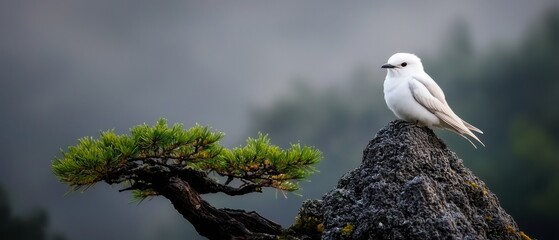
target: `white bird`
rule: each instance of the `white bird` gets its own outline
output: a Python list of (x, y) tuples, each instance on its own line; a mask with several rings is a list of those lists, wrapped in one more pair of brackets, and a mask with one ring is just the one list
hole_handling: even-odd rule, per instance
[(387, 69), (387, 74), (384, 83), (384, 96), (386, 103), (389, 108), (397, 117), (406, 121), (430, 127), (438, 127), (452, 131), (458, 134), (466, 139), (476, 148), (475, 144), (467, 137), (470, 137), (478, 141), (481, 145), (485, 146), (472, 131), (484, 134), (481, 130), (464, 121), (454, 113), (446, 101), (445, 96), (442, 90), (437, 84), (424, 70), (420, 58), (413, 54), (407, 53), (396, 53), (389, 58), (387, 63), (381, 66)]

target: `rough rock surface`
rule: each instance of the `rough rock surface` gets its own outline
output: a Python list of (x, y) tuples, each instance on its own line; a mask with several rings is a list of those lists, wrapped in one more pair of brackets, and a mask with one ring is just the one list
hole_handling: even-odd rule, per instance
[[(362, 164), (356, 169), (345, 174), (339, 181), (337, 187), (324, 195), (322, 201), (312, 200), (305, 206), (320, 206), (322, 214), (322, 239), (522, 239), (526, 236), (520, 232), (516, 223), (500, 206), (496, 196), (471, 171), (464, 167), (463, 162), (428, 128), (397, 120), (380, 130), (364, 150)], [(313, 215), (317, 215), (315, 209)]]

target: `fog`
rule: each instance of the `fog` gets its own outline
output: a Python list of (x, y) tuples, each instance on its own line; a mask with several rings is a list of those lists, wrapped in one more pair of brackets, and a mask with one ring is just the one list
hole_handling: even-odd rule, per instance
[[(131, 126), (143, 123), (152, 124), (161, 117), (190, 126), (197, 122), (227, 133), (223, 143), (227, 146), (237, 146), (247, 137), (257, 133), (247, 132), (249, 111), (255, 107), (266, 107), (276, 99), (288, 95), (294, 81), (305, 81), (318, 89), (342, 83), (358, 68), (367, 68), (380, 79), (386, 73), (378, 67), (393, 53), (403, 51), (421, 53), (427, 58), (435, 56), (443, 43), (442, 38), (456, 22), (463, 22), (469, 26), (474, 46), (479, 49), (491, 48), (496, 44), (515, 44), (543, 11), (551, 6), (558, 6), (557, 1), (472, 1), (450, 2), (428, 1), (349, 1), (168, 1), (10, 1), (2, 0), (0, 4), (0, 123), (0, 148), (3, 158), (0, 163), (0, 183), (7, 191), (17, 214), (25, 214), (37, 208), (46, 208), (50, 219), (50, 228), (64, 234), (70, 239), (185, 239), (192, 235), (192, 226), (175, 211), (166, 199), (158, 198), (138, 205), (130, 203), (130, 195), (102, 183), (83, 193), (67, 193), (68, 188), (57, 181), (50, 169), (51, 160), (82, 136), (97, 136), (101, 130), (113, 129), (125, 134)], [(266, 198), (281, 208), (283, 197), (275, 198), (273, 190), (240, 198)], [(291, 224), (294, 218), (273, 219), (285, 226)], [(259, 206), (254, 206), (238, 204), (247, 210), (258, 210)], [(212, 201), (219, 204), (224, 196), (212, 196)], [(304, 200), (293, 195), (294, 202)]]

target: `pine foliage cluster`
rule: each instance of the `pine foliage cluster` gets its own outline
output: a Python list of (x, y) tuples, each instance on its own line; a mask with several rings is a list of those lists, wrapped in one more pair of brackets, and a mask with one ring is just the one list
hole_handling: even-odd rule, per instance
[(120, 135), (111, 130), (102, 132), (99, 138), (85, 137), (80, 139), (76, 145), (62, 151), (62, 156), (53, 161), (52, 170), (59, 180), (67, 184), (74, 190), (91, 186), (103, 180), (109, 184), (124, 184), (126, 190), (134, 190), (133, 197), (140, 199), (157, 194), (146, 177), (146, 173), (165, 175), (182, 174), (201, 174), (205, 177), (214, 174), (226, 178), (225, 183), (219, 183), (218, 177), (210, 178), (211, 184), (220, 187), (215, 189), (227, 189), (233, 180), (239, 180), (239, 189), (250, 185), (254, 192), (264, 187), (271, 187), (286, 191), (294, 191), (299, 189), (298, 181), (303, 180), (316, 171), (313, 165), (319, 162), (323, 155), (316, 148), (292, 144), (288, 150), (271, 144), (267, 135), (260, 134), (255, 138), (249, 138), (245, 146), (229, 149), (220, 145), (219, 141), (225, 135), (206, 126), (196, 125), (186, 130), (181, 123), (170, 127), (165, 119), (160, 119), (154, 126), (144, 124), (131, 128), (130, 135)]

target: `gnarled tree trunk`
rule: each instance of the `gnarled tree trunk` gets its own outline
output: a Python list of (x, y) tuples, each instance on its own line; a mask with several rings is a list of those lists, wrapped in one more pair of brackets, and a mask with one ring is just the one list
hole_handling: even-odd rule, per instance
[(255, 212), (246, 212), (241, 210), (223, 209), (219, 209), (215, 208), (201, 198), (198, 192), (186, 181), (176, 176), (174, 176), (153, 186), (156, 191), (163, 196), (170, 200), (173, 205), (178, 212), (193, 225), (199, 234), (210, 239), (274, 239), (275, 236), (281, 234), (283, 229), (280, 225), (262, 217)]

